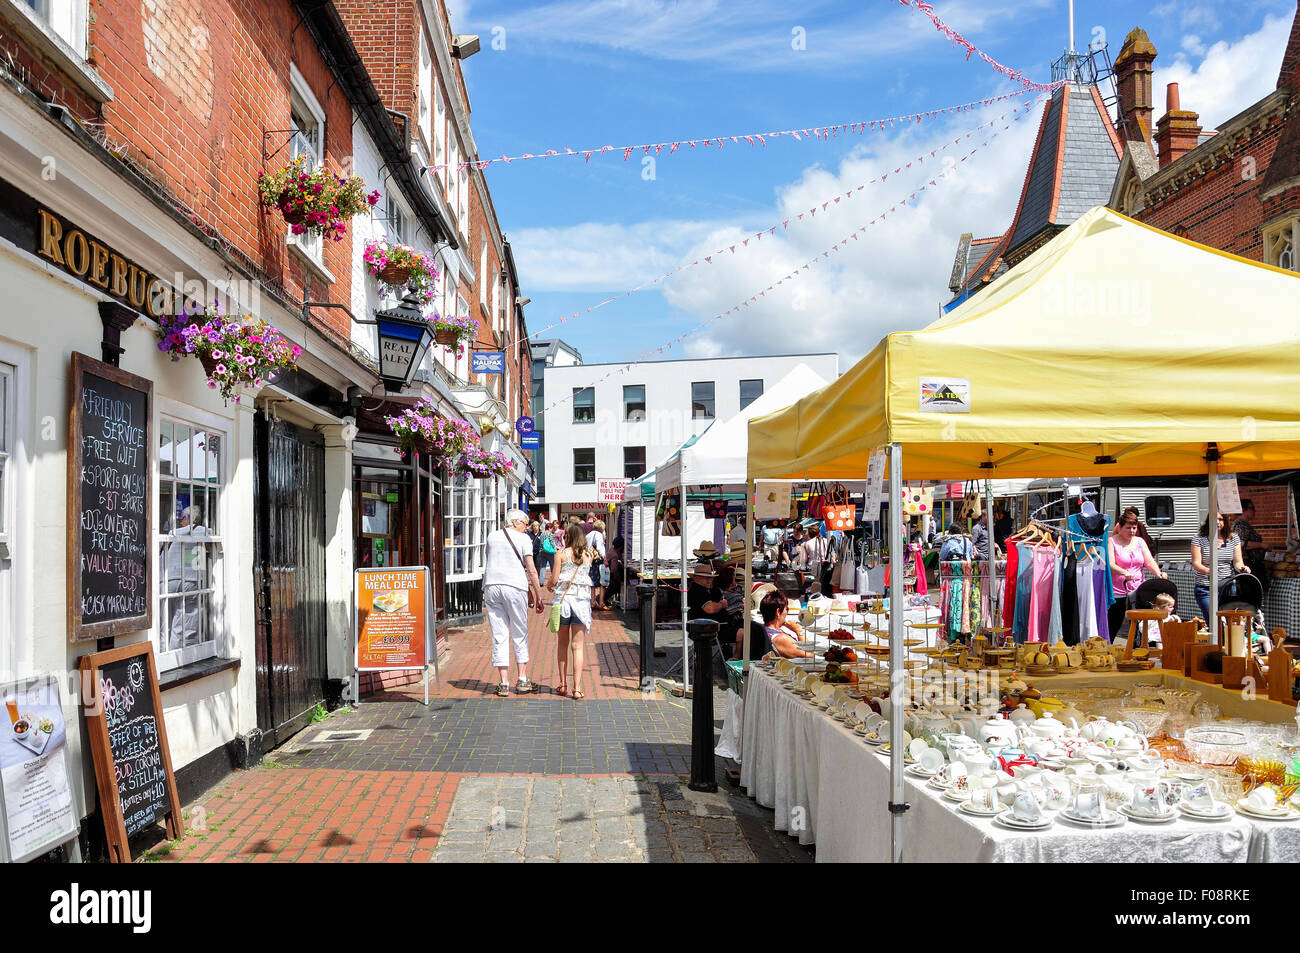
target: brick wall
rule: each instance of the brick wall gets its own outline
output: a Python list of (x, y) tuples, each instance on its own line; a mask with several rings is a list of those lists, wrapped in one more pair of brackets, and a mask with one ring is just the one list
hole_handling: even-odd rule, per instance
[(1277, 146), (1282, 125), (1278, 123), (1249, 139), (1238, 143), (1233, 153), (1233, 160), (1205, 173), (1171, 196), (1137, 213), (1135, 217), (1143, 222), (1204, 244), (1255, 260), (1262, 260), (1261, 226), (1277, 214), (1277, 202), (1270, 202), (1267, 208), (1260, 198), (1260, 187)]
[[(109, 141), (124, 148), (124, 156), (187, 206), (199, 223), (212, 228), (284, 285), (290, 297), (303, 298), (307, 279), (302, 263), (286, 251), (286, 226), (278, 214), (262, 215), (255, 178), (263, 168), (263, 130), (284, 130), (290, 126), (289, 63), (297, 65), (326, 114), (325, 161), (336, 172), (348, 167), (352, 148), (352, 110), (333, 80), (304, 28), (293, 31), (298, 19), (287, 0), (91, 0), (88, 60), (114, 91), (114, 100), (100, 106), (84, 97), (11, 36), (0, 42), (7, 52), (85, 123), (102, 123)], [(324, 241), (323, 262), (337, 280), (327, 289), (319, 277), (312, 282), (312, 298), (349, 301), (351, 235), (339, 242)], [(267, 152), (280, 151), (265, 167), (288, 162), (287, 134), (269, 137)], [(346, 338), (351, 332), (345, 315), (318, 315)]]
[(1284, 549), (1287, 542), (1287, 487), (1283, 485), (1264, 487), (1242, 487), (1240, 492), (1243, 499), (1249, 499), (1255, 504), (1256, 516), (1252, 524), (1268, 544), (1272, 547)]

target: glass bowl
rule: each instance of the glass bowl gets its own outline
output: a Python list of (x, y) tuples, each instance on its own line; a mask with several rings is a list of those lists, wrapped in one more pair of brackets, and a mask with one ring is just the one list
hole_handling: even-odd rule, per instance
[(1126, 707), (1119, 709), (1118, 714), (1119, 720), (1131, 722), (1148, 738), (1152, 738), (1159, 733), (1169, 713), (1162, 707), (1150, 706), (1148, 707)]
[(1246, 733), (1234, 728), (1203, 726), (1188, 728), (1184, 736), (1183, 743), (1190, 758), (1200, 764), (1209, 765), (1228, 766), (1234, 764), (1238, 756), (1246, 752), (1248, 745)]
[(1158, 693), (1159, 698), (1163, 701), (1167, 709), (1172, 713), (1190, 716), (1194, 705), (1200, 697), (1200, 693), (1195, 691), (1179, 689), (1161, 689)]

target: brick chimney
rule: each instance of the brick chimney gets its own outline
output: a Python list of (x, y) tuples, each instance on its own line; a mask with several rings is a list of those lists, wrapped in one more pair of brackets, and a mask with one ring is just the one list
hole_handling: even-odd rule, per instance
[(1139, 27), (1129, 32), (1114, 65), (1118, 94), (1118, 116), (1121, 134), (1128, 141), (1151, 141), (1153, 108), (1152, 91), (1153, 61), (1158, 53), (1144, 30)]
[(1177, 83), (1170, 83), (1167, 87), (1167, 102), (1165, 115), (1158, 121), (1155, 139), (1158, 152), (1158, 162), (1161, 170), (1197, 146), (1202, 129), (1198, 121), (1198, 113), (1180, 110), (1179, 88)]

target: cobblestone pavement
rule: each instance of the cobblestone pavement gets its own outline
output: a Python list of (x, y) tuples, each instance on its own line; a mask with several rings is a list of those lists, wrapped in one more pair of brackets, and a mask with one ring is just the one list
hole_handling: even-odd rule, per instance
[[(726, 784), (722, 762), (716, 762), (721, 793), (706, 796), (686, 789), (690, 766), (690, 700), (638, 690), (634, 636), (613, 620), (602, 630), (609, 646), (598, 658), (620, 660), (622, 676), (610, 676), (602, 661), (600, 680), (589, 680), (590, 698), (579, 702), (549, 693), (499, 698), (461, 686), (422, 705), (420, 686), (403, 686), (309, 726), (252, 770), (234, 773), (185, 808), (186, 837), (156, 845), (143, 859), (158, 862), (461, 861), (798, 862), (811, 860), (811, 853), (773, 828), (772, 814)], [(452, 685), (488, 662), (462, 650), (462, 643), (486, 642), (486, 633), (463, 629), (451, 641), (462, 662), (444, 668), (444, 684)]]

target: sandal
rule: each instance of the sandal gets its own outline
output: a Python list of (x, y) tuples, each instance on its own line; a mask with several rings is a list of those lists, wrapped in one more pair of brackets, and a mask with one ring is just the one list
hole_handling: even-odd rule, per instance
[(564, 683), (553, 689), (554, 694), (561, 696), (567, 696), (568, 692), (567, 686)]
[(586, 697), (584, 692), (580, 689), (576, 689), (573, 691), (572, 698), (575, 700), (582, 700)]
[(510, 691), (508, 683), (500, 683), (497, 688), (495, 694), (499, 697), (509, 697)]
[(527, 679), (519, 679), (516, 684), (515, 688), (516, 694), (527, 694), (532, 693), (536, 690), (536, 686)]

